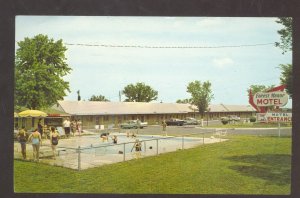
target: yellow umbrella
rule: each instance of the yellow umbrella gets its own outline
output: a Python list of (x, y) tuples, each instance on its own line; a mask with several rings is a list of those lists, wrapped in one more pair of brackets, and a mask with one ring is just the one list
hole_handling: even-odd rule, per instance
[(23, 111), (18, 114), (20, 118), (21, 117), (46, 117), (47, 115), (46, 113), (38, 110), (26, 110), (24, 111)]
[(18, 117), (18, 115), (15, 111), (14, 114), (14, 118)]

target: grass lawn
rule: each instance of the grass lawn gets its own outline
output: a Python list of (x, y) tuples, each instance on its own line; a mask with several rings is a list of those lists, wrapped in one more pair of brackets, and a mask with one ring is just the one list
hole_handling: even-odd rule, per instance
[(204, 145), (191, 149), (164, 154), (155, 157), (151, 157), (119, 163), (81, 171), (78, 171), (36, 163), (18, 160), (14, 160), (14, 170), (15, 192), (38, 192), (49, 193), (53, 192), (78, 193), (121, 193), (130, 194), (141, 193), (154, 194), (158, 193), (177, 194), (290, 194), (291, 162), (291, 137), (269, 137), (247, 136), (240, 135), (229, 137), (229, 141), (216, 144)]

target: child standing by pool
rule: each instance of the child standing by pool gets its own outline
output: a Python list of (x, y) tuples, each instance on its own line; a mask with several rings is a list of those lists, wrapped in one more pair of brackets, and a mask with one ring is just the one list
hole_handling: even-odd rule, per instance
[(114, 144), (117, 144), (117, 140), (118, 142), (117, 137), (115, 134), (112, 138)]
[(59, 134), (55, 129), (55, 127), (51, 127), (50, 138), (50, 142), (53, 154), (53, 158), (56, 159), (56, 147), (58, 143)]
[(132, 153), (133, 149), (135, 149), (135, 153), (133, 154), (135, 154), (135, 158), (137, 159), (141, 157), (141, 149), (142, 151), (141, 147), (142, 147), (140, 140), (139, 142), (139, 139), (136, 139), (136, 142), (135, 142), (131, 151)]

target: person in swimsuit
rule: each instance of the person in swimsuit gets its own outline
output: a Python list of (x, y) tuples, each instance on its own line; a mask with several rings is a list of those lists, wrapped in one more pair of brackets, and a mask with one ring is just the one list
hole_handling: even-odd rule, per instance
[(102, 142), (107, 141), (108, 141), (108, 139), (109, 133), (102, 133), (100, 136), (100, 137), (102, 140)]
[(142, 145), (140, 141), (138, 140), (140, 139), (136, 139), (136, 142), (134, 144), (132, 149), (131, 150), (132, 153), (133, 149), (135, 149), (135, 153), (134, 154), (136, 159), (140, 158), (141, 157)]
[(22, 154), (24, 161), (26, 158), (26, 144), (27, 140), (25, 128), (23, 126), (23, 128), (19, 130), (17, 137), (18, 137), (18, 141), (19, 141), (21, 145)]
[(117, 144), (117, 140), (118, 142), (117, 137), (115, 134), (112, 138), (114, 144)]
[(59, 134), (55, 129), (55, 127), (51, 127), (50, 138), (50, 142), (53, 154), (53, 159), (56, 159), (56, 147), (58, 143), (59, 135)]
[(38, 131), (40, 134), (42, 138), (43, 136), (43, 130), (42, 119), (40, 118), (38, 122)]
[(29, 135), (28, 142), (29, 140), (32, 144), (33, 150), (33, 160), (38, 162), (39, 160), (39, 153), (40, 145), (42, 144), (42, 140), (41, 135), (38, 131), (38, 129), (35, 129), (33, 133), (31, 133), (30, 137)]

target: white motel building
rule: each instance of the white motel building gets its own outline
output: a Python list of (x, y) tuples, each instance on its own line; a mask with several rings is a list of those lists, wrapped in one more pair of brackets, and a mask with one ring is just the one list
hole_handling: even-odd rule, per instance
[[(84, 128), (91, 128), (97, 125), (109, 125), (113, 124), (116, 126), (121, 123), (130, 120), (138, 119), (149, 124), (159, 124), (164, 120), (175, 118), (183, 119), (187, 117), (193, 117), (197, 119), (201, 119), (201, 116), (195, 106), (189, 104), (169, 103), (158, 103), (150, 102), (152, 103), (140, 102), (111, 102), (89, 101), (59, 101), (52, 108), (61, 112), (64, 116), (68, 114), (71, 119), (81, 119)], [(205, 113), (205, 117), (202, 119), (216, 120), (229, 115), (236, 115), (242, 118), (248, 118), (255, 115), (256, 111), (251, 105), (234, 105), (216, 104), (212, 104), (208, 107), (209, 111)]]

